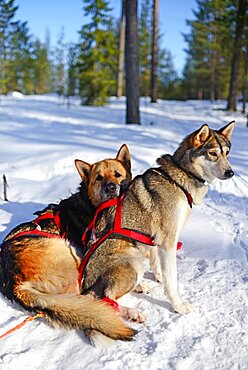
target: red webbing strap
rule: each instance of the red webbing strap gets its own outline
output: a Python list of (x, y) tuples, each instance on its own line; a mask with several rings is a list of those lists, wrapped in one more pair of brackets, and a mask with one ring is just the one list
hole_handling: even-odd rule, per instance
[[(16, 239), (23, 236), (36, 236), (52, 238), (61, 238), (61, 236), (58, 234), (48, 232), (40, 230), (39, 227), (39, 221), (41, 220), (50, 219), (54, 219), (55, 222), (57, 226), (61, 229), (59, 225), (61, 225), (61, 223), (58, 212), (55, 216), (52, 213), (48, 212), (44, 214), (39, 216), (32, 221), (36, 226), (36, 227), (34, 230), (24, 231), (17, 234), (11, 238), (6, 241), (8, 242), (11, 240)], [(62, 237), (64, 237), (64, 233), (63, 235)]]
[(116, 210), (114, 225), (114, 229), (115, 231), (120, 230), (121, 226), (122, 216), (122, 208), (123, 204), (124, 194), (122, 194), (120, 198), (118, 200)]
[(80, 286), (81, 283), (85, 267), (87, 264), (89, 259), (92, 254), (110, 235), (115, 234), (126, 237), (145, 244), (149, 245), (154, 246), (154, 243), (152, 238), (148, 236), (142, 234), (136, 231), (127, 229), (121, 228), (122, 208), (123, 198), (124, 200), (124, 194), (119, 198), (115, 198), (102, 204), (97, 210), (95, 215), (93, 219), (82, 237), (82, 241), (85, 246), (86, 235), (88, 231), (92, 230), (93, 233), (95, 233), (95, 223), (99, 212), (106, 208), (117, 205), (114, 224), (114, 228), (110, 230), (105, 234), (101, 238), (95, 242), (93, 242), (90, 248), (83, 258), (83, 259), (79, 267), (79, 276), (78, 281)]
[(26, 231), (24, 231), (17, 234), (12, 238), (8, 239), (7, 242), (11, 241), (10, 240), (18, 238), (24, 236), (33, 236), (33, 235), (45, 237), (54, 238), (61, 238), (61, 236), (57, 234), (46, 232), (40, 230), (36, 228), (37, 229)]
[(61, 221), (59, 214), (59, 210), (54, 216), (54, 220), (55, 224), (59, 227), (58, 228), (62, 230), (63, 229)]
[(49, 219), (53, 219), (55, 223), (58, 227), (58, 228), (62, 230), (63, 229), (61, 221), (59, 214), (59, 210), (55, 215), (49, 212), (48, 212), (44, 214), (39, 216), (35, 219), (32, 221), (37, 225), (40, 220)]
[(117, 204), (118, 200), (118, 198), (113, 198), (115, 199), (112, 199), (103, 203), (98, 207), (92, 220), (86, 229), (82, 237), (82, 241), (83, 245), (87, 245), (86, 244), (87, 233), (91, 230), (93, 232), (94, 238), (95, 236), (95, 226), (97, 218), (99, 214), (103, 209), (108, 208)]
[[(82, 281), (84, 270), (90, 257), (93, 253), (109, 236), (113, 234), (126, 237), (133, 240), (137, 241), (150, 246), (155, 246), (155, 243), (152, 237), (143, 234), (137, 231), (123, 228), (121, 228), (122, 212), (122, 208), (123, 200), (125, 195), (124, 194), (119, 198), (115, 198), (102, 204), (97, 210), (95, 215), (93, 219), (83, 235), (82, 241), (85, 246), (86, 235), (88, 231), (92, 230), (94, 236), (95, 238), (95, 223), (99, 212), (106, 208), (108, 208), (112, 206), (117, 205), (114, 223), (114, 227), (105, 234), (98, 240), (92, 243), (90, 248), (87, 252), (83, 258), (81, 263), (79, 267), (79, 272), (78, 281), (80, 286)], [(183, 243), (179, 242), (177, 244), (177, 250), (181, 249)]]
[(110, 236), (113, 232), (111, 229), (109, 232), (108, 232), (99, 239), (99, 240), (92, 244), (90, 248), (83, 258), (79, 267), (79, 271), (78, 280), (79, 286), (81, 285), (83, 274), (86, 264), (87, 264), (89, 259), (92, 254), (97, 248), (100, 244), (102, 244), (104, 240)]
[(105, 298), (100, 299), (110, 305), (117, 311), (119, 311), (119, 304), (115, 301), (107, 297), (103, 297)]
[(147, 245), (153, 246), (155, 245), (152, 237), (149, 236), (137, 231), (124, 228), (121, 227), (122, 215), (122, 208), (124, 196), (124, 193), (119, 199), (116, 209), (115, 221), (113, 231), (113, 233), (119, 234), (132, 239), (138, 242), (140, 242)]
[(184, 192), (186, 196), (190, 207), (192, 208), (193, 203), (193, 199), (190, 193), (189, 193), (185, 190), (183, 189)]
[(46, 213), (41, 215), (36, 218), (31, 222), (33, 222), (37, 225), (40, 220), (49, 219), (53, 219), (54, 217), (54, 215), (52, 213), (48, 212)]

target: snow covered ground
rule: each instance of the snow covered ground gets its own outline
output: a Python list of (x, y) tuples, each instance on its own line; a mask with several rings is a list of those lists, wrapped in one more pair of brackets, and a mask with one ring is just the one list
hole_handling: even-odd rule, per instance
[[(0, 242), (13, 226), (33, 218), (33, 213), (49, 203), (58, 201), (76, 190), (80, 180), (74, 166), (74, 159), (79, 158), (91, 162), (114, 156), (123, 142), (127, 143), (131, 152), (134, 175), (142, 172), (155, 163), (157, 156), (173, 152), (183, 137), (205, 123), (217, 129), (235, 119), (237, 124), (232, 141), (233, 145), (230, 159), (236, 176), (230, 180), (212, 185), (203, 206), (193, 208), (193, 213), (182, 234), (183, 249), (178, 256), (179, 288), (183, 299), (195, 304), (195, 311), (185, 316), (173, 313), (160, 285), (154, 281), (147, 265), (145, 279), (152, 289), (149, 295), (129, 294), (120, 300), (127, 305), (136, 307), (147, 315), (147, 322), (143, 325), (132, 325), (140, 330), (133, 343), (118, 342), (110, 348), (102, 349), (91, 347), (81, 332), (60, 330), (49, 327), (43, 319), (33, 321), (0, 342), (0, 368), (4, 370), (26, 370), (30, 369), (65, 370), (89, 369), (124, 370), (149, 369), (153, 370), (172, 369), (179, 370), (248, 369), (248, 276), (247, 272), (248, 244), (248, 130), (245, 117), (238, 113), (232, 114), (223, 111), (225, 102), (216, 103), (193, 101), (184, 102), (162, 101), (153, 105), (142, 99), (142, 126), (124, 124), (125, 110), (125, 101), (112, 99), (108, 107), (82, 107), (76, 104), (69, 109), (54, 96), (36, 96), (26, 97), (19, 94), (1, 98), (0, 109), (0, 175), (6, 174), (9, 186), (8, 191), (9, 202), (4, 202), (2, 195), (0, 201)], [(0, 294), (0, 335), (23, 320), (28, 315), (25, 311), (7, 301)]]

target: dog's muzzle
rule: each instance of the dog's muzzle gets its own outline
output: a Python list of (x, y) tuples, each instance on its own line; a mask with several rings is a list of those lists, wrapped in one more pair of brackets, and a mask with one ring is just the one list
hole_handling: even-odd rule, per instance
[(105, 189), (104, 189), (106, 194), (110, 196), (115, 196), (119, 195), (119, 189), (120, 187), (114, 183), (110, 182), (112, 183), (108, 183), (105, 185)]

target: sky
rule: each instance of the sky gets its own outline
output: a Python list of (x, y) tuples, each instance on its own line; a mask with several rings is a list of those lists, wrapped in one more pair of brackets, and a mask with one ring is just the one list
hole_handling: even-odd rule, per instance
[[(55, 45), (59, 32), (63, 26), (65, 33), (65, 42), (78, 42), (78, 32), (85, 21), (83, 9), (83, 0), (16, 0), (16, 4), (19, 8), (16, 14), (17, 18), (23, 21), (27, 21), (31, 32), (35, 36), (39, 37), (43, 42), (47, 28), (50, 31), (51, 41)], [(170, 50), (174, 58), (174, 63), (179, 74), (182, 70), (184, 65), (186, 55), (183, 49), (187, 46), (181, 33), (188, 33), (189, 29), (186, 25), (186, 19), (193, 19), (192, 9), (196, 7), (196, 0), (160, 0), (159, 5), (160, 31), (163, 35), (163, 46)], [(113, 16), (120, 17), (120, 6), (121, 0), (110, 0), (110, 4), (113, 9)]]

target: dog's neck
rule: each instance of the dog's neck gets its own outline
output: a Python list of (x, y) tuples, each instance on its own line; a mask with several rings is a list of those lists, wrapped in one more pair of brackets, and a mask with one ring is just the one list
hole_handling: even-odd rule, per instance
[(83, 182), (81, 184), (78, 192), (63, 200), (59, 203), (58, 208), (61, 220), (63, 231), (66, 232), (68, 239), (73, 242), (77, 245), (81, 245), (81, 239), (84, 232), (86, 228), (92, 219), (95, 213), (96, 209), (92, 204), (88, 198), (86, 188)]
[(167, 154), (159, 158), (157, 162), (160, 166), (160, 170), (167, 174), (172, 180), (190, 194), (193, 200), (193, 204), (198, 205), (202, 203), (205, 196), (208, 190), (208, 186), (204, 182), (203, 180), (192, 174), (188, 173), (178, 166), (174, 161), (171, 155)]

